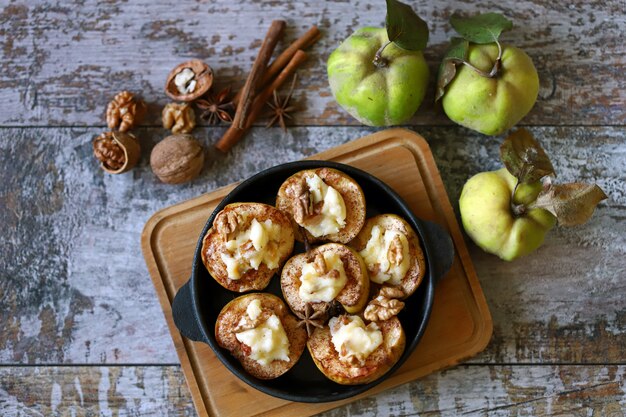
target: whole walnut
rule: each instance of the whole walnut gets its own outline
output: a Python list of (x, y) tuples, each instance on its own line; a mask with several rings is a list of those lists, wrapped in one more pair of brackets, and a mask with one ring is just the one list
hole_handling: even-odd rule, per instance
[(192, 180), (198, 176), (202, 169), (204, 161), (204, 152), (202, 147), (194, 137), (188, 134), (177, 134), (166, 137), (153, 148), (150, 158), (150, 164), (153, 172), (162, 182), (170, 184), (177, 184), (187, 182)]

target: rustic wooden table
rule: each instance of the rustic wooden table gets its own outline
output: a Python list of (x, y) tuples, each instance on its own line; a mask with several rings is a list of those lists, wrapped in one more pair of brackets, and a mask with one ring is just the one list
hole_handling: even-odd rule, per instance
[[(375, 131), (358, 124), (336, 105), (328, 88), (324, 65), (329, 52), (358, 26), (384, 24), (384, 3), (375, 0), (354, 2), (218, 1), (211, 2), (138, 0), (130, 2), (2, 2), (0, 16), (0, 416), (196, 415), (140, 249), (139, 238), (144, 224), (154, 211), (241, 179), (277, 163), (299, 159)], [(595, 2), (487, 1), (462, 2), (411, 2), (432, 28), (426, 56), (434, 74), (452, 31), (446, 21), (453, 12), (501, 11), (514, 21), (516, 28), (503, 39), (524, 48), (534, 60), (541, 78), (540, 99), (524, 123), (549, 151), (561, 181), (595, 181), (610, 195), (587, 225), (553, 231), (537, 254), (508, 264), (468, 244), (494, 319), (494, 336), (485, 351), (465, 364), (329, 412), (325, 416), (414, 415), (530, 415), (623, 416), (626, 412), (626, 220), (626, 92), (625, 66), (626, 8), (623, 0)], [(295, 97), (300, 109), (287, 133), (260, 124), (226, 156), (211, 147), (224, 131), (224, 127), (199, 127), (194, 133), (206, 147), (209, 161), (198, 180), (182, 186), (161, 185), (150, 171), (147, 154), (167, 132), (159, 126), (159, 109), (168, 101), (162, 91), (165, 78), (172, 67), (189, 58), (204, 58), (216, 71), (218, 84), (241, 86), (272, 18), (289, 21), (284, 45), (316, 23), (324, 33), (300, 72)], [(464, 182), (474, 172), (497, 168), (499, 138), (489, 138), (456, 126), (432, 108), (432, 91), (409, 127), (428, 139), (454, 206)], [(91, 140), (105, 129), (103, 112), (114, 93), (126, 89), (140, 93), (150, 104), (150, 118), (137, 130), (145, 156), (131, 173), (115, 176), (102, 173), (92, 155)]]

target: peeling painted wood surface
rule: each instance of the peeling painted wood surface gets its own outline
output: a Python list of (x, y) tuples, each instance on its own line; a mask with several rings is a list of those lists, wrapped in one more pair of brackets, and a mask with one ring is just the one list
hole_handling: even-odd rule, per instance
[[(223, 128), (201, 128), (195, 134), (206, 146), (209, 163), (198, 180), (175, 188), (157, 183), (145, 157), (131, 173), (112, 177), (101, 172), (91, 154), (91, 139), (100, 132), (100, 128), (4, 128), (0, 130), (0, 216), (5, 238), (0, 241), (0, 296), (3, 306), (0, 315), (0, 362), (4, 364), (177, 364), (177, 358), (139, 248), (139, 236), (145, 222), (154, 211), (246, 177), (275, 164), (295, 160), (352, 140), (374, 130), (361, 127), (298, 127), (283, 134), (281, 130), (257, 128), (226, 157), (210, 147), (221, 135)], [(510, 369), (514, 373), (539, 364), (623, 364), (626, 350), (626, 302), (623, 297), (623, 278), (626, 274), (626, 193), (626, 132), (620, 127), (538, 127), (530, 129), (552, 156), (560, 181), (597, 181), (610, 196), (586, 226), (553, 231), (542, 249), (528, 258), (507, 264), (468, 244), (494, 320), (494, 337), (485, 352), (470, 361), (474, 364), (524, 364)], [(433, 127), (415, 129), (428, 139), (453, 205), (465, 180), (475, 171), (498, 168), (498, 141), (454, 127)], [(367, 415), (372, 409), (380, 412), (408, 405), (414, 385), (409, 385), (344, 408), (330, 415)], [(165, 133), (163, 129), (151, 128), (138, 130), (145, 156)], [(476, 380), (458, 373), (458, 384), (478, 385), (504, 377), (485, 366), (479, 370), (490, 378)], [(520, 399), (502, 388), (492, 390), (486, 405)], [(552, 380), (538, 382), (547, 389), (555, 388), (555, 366), (536, 367), (536, 372)], [(428, 395), (448, 397), (433, 381)], [(602, 390), (587, 394), (603, 408)], [(486, 415), (531, 415), (503, 409)], [(136, 368), (121, 366), (119, 372), (132, 374)], [(171, 415), (186, 415), (187, 403)], [(473, 408), (459, 400), (459, 410)], [(40, 366), (43, 373), (57, 371)], [(0, 380), (0, 390), (8, 384)]]
[[(145, 221), (159, 209), (244, 178), (278, 163), (296, 160), (375, 131), (355, 124), (335, 103), (326, 84), (325, 60), (334, 47), (359, 26), (383, 24), (384, 14), (375, 0), (347, 2), (213, 1), (207, 2), (167, 1), (89, 2), (0, 2), (0, 416), (189, 416), (196, 415), (163, 316), (140, 252), (139, 237)], [(503, 35), (504, 41), (522, 47), (533, 58), (541, 79), (540, 99), (524, 121), (552, 157), (560, 181), (596, 181), (609, 195), (586, 226), (551, 231), (544, 246), (529, 258), (505, 263), (467, 243), (494, 319), (494, 335), (487, 349), (465, 366), (457, 367), (324, 414), (328, 417), (386, 415), (573, 416), (625, 416), (626, 302), (623, 296), (626, 267), (626, 91), (625, 65), (626, 9), (623, 0), (584, 2), (430, 2), (412, 1), (432, 29), (426, 56), (431, 72), (431, 82), (452, 31), (446, 20), (455, 11), (501, 11), (514, 21), (515, 29)], [(256, 128), (226, 156), (211, 148), (225, 128), (200, 128), (193, 132), (206, 146), (208, 162), (199, 180), (175, 188), (158, 183), (147, 162), (151, 147), (166, 135), (156, 115), (167, 100), (161, 89), (169, 69), (188, 58), (204, 58), (217, 72), (217, 85), (242, 85), (271, 19), (286, 18), (288, 26), (284, 45), (316, 23), (324, 33), (301, 70), (295, 97), (300, 110), (287, 134), (275, 129)], [(409, 125), (429, 141), (453, 206), (466, 179), (475, 172), (498, 168), (498, 140), (457, 128), (432, 108), (432, 87), (423, 106)], [(91, 139), (103, 130), (105, 105), (122, 88), (140, 93), (150, 104), (150, 116), (138, 131), (144, 158), (132, 172), (115, 177), (101, 172), (91, 154)]]
[[(179, 63), (190, 58), (204, 59), (215, 69), (218, 84), (241, 86), (272, 18), (285, 18), (289, 24), (284, 45), (316, 23), (324, 36), (313, 49), (307, 63), (300, 72), (300, 83), (295, 96), (304, 110), (297, 114), (296, 123), (300, 125), (357, 124), (335, 104), (327, 85), (325, 63), (329, 54), (344, 38), (361, 26), (379, 26), (383, 24), (384, 12), (379, 1), (323, 2), (312, 0), (298, 2), (221, 0), (206, 2), (147, 0), (127, 2), (24, 2), (4, 4), (0, 12), (0, 125), (102, 125), (105, 106), (116, 92), (125, 89), (140, 93), (152, 104), (152, 117), (146, 124), (156, 124), (158, 111), (167, 101), (162, 89), (168, 72)], [(431, 28), (429, 47), (425, 52), (433, 80), (449, 38), (455, 34), (447, 22), (452, 12), (502, 11), (515, 22), (515, 30), (504, 34), (503, 41), (524, 48), (534, 61), (541, 78), (540, 100), (523, 124), (538, 125), (546, 124), (623, 125), (626, 120), (624, 92), (626, 14), (623, 0), (563, 2), (515, 1), (511, 6), (482, 0), (455, 4), (420, 0), (411, 2)], [(420, 125), (449, 124), (448, 119), (432, 110), (432, 87), (422, 109), (412, 122)]]
[[(491, 366), (463, 366), (437, 373), (374, 397), (364, 399), (342, 408), (323, 413), (319, 417), (420, 416), (434, 416), (451, 417), (462, 415), (498, 417), (511, 416), (540, 416), (547, 415), (580, 417), (587, 416), (622, 417), (626, 408), (626, 366), (578, 366), (568, 365), (546, 366)], [(176, 366), (100, 366), (82, 367), (9, 367), (0, 369), (0, 415), (24, 416), (194, 416), (195, 412), (180, 368)]]

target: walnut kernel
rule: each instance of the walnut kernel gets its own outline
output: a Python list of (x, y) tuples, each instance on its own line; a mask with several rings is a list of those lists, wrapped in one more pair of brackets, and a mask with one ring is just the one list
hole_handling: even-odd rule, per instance
[(236, 232), (238, 228), (242, 221), (241, 217), (235, 212), (231, 211), (223, 211), (216, 217), (215, 221), (215, 225), (217, 232), (221, 234), (225, 240), (229, 240), (230, 235)]
[(117, 130), (121, 132), (125, 132), (140, 123), (145, 115), (147, 109), (145, 104), (142, 100), (135, 98), (133, 94), (128, 91), (122, 91), (116, 95), (112, 101), (108, 104), (106, 112), (106, 118), (107, 124), (110, 129)]
[(397, 234), (390, 243), (389, 249), (387, 254), (387, 258), (389, 262), (393, 265), (400, 265), (403, 260), (403, 249), (402, 242), (399, 236)]
[(388, 320), (392, 317), (397, 315), (404, 307), (404, 303), (396, 298), (403, 297), (404, 295), (403, 291), (399, 288), (383, 286), (376, 297), (369, 302), (364, 312), (364, 317), (370, 321), (383, 321)]
[(174, 133), (190, 133), (196, 125), (195, 114), (190, 104), (191, 103), (169, 103), (163, 108), (162, 115), (162, 120), (164, 128), (169, 129)]

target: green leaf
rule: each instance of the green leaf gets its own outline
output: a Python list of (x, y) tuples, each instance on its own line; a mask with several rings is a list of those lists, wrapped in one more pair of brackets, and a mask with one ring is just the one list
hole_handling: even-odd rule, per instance
[(443, 59), (439, 69), (435, 99), (437, 101), (442, 98), (445, 93), (445, 88), (454, 78), (456, 74), (457, 65), (467, 60), (467, 56), (469, 47), (469, 42), (463, 38), (453, 37), (451, 40), (450, 46)]
[(520, 183), (533, 183), (548, 175), (556, 175), (552, 164), (547, 155), (537, 140), (535, 140), (531, 133), (523, 128), (521, 128), (516, 131), (511, 133), (503, 142), (500, 147), (500, 157), (506, 168), (513, 176), (517, 177)]
[(595, 184), (573, 183), (559, 185), (551, 185), (548, 189), (541, 192), (534, 203), (532, 203), (528, 208), (542, 208), (547, 210), (553, 214), (557, 219), (559, 225), (566, 226), (573, 226), (582, 224), (589, 220), (600, 201), (608, 198), (602, 189)]
[(425, 21), (418, 16), (409, 5), (396, 0), (386, 0), (387, 5), (386, 28), (389, 40), (398, 46), (406, 50), (419, 51), (424, 49), (427, 45), (429, 34), (428, 27)]
[(455, 13), (450, 19), (451, 25), (462, 37), (471, 42), (481, 44), (492, 43), (497, 41), (501, 33), (512, 28), (512, 22), (501, 15), (496, 13), (489, 13), (481, 14), (470, 17), (463, 17)]

